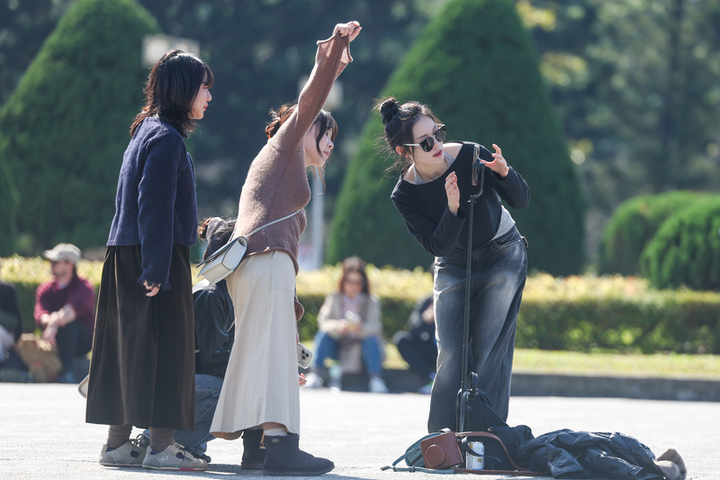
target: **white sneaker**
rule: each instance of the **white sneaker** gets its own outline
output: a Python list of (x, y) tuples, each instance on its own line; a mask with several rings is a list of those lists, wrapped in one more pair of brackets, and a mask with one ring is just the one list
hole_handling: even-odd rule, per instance
[(102, 445), (99, 462), (102, 466), (122, 467), (141, 467), (145, 457), (147, 444), (141, 444), (140, 438), (140, 434), (137, 439), (127, 441), (126, 443), (119, 447), (108, 451), (107, 445)]
[(375, 393), (388, 393), (389, 391), (384, 381), (379, 377), (371, 377), (369, 383), (369, 388), (370, 392)]
[(173, 443), (164, 450), (157, 453), (153, 453), (151, 448), (149, 448), (142, 463), (142, 467), (151, 469), (166, 470), (193, 471), (202, 471), (207, 470), (208, 466), (207, 462), (201, 459), (195, 458), (192, 454), (185, 450), (178, 443)]
[(307, 388), (322, 388), (324, 383), (322, 378), (318, 375), (312, 372), (310, 373), (309, 373), (306, 380), (307, 380), (305, 386)]

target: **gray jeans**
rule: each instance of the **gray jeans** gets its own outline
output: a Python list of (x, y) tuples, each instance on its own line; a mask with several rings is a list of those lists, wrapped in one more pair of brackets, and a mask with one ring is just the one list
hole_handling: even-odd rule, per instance
[[(502, 419), (507, 419), (517, 315), (520, 305), (527, 272), (527, 262), (526, 241), (514, 227), (506, 234), (475, 249), (472, 254), (472, 275), (470, 305), (470, 358), (469, 370), (478, 373), (480, 387), (489, 396), (492, 406)], [(432, 389), (428, 429), (432, 433), (446, 427), (456, 431), (456, 401), (461, 385), (463, 332), (466, 274), (466, 252), (458, 252), (457, 256), (435, 258), (434, 304), (438, 345), (437, 373)]]

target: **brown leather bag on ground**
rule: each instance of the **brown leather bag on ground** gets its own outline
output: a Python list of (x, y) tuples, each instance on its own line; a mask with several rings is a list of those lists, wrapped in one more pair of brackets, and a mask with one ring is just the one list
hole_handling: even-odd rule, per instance
[(19, 356), (28, 368), (33, 377), (35, 382), (43, 383), (48, 382), (53, 382), (58, 376), (62, 369), (62, 364), (56, 348), (47, 341), (33, 333), (26, 333), (21, 335), (14, 347)]

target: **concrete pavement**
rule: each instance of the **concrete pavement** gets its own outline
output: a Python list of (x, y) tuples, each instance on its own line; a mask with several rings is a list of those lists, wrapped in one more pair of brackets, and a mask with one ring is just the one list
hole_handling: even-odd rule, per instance
[[(167, 478), (173, 476), (221, 479), (260, 476), (239, 470), (242, 442), (217, 440), (210, 443), (207, 452), (213, 460), (208, 471), (195, 473), (150, 471), (142, 469), (105, 468), (98, 464), (99, 451), (106, 438), (106, 427), (84, 423), (84, 401), (72, 385), (48, 384), (4, 384), (0, 388), (0, 479), (27, 479), (58, 480)], [(404, 452), (405, 448), (423, 435), (430, 397), (417, 394), (376, 394), (303, 389), (301, 393), (302, 428), (301, 447), (312, 453), (332, 459), (337, 467), (324, 479), (420, 480), (424, 478), (438, 480), (438, 476), (420, 473), (399, 473), (379, 470)], [(646, 400), (611, 398), (531, 397), (511, 397), (509, 424), (528, 424), (536, 435), (562, 428), (595, 431), (617, 431), (636, 437), (658, 454), (670, 447), (676, 448), (684, 458), (692, 480), (720, 479), (720, 403)], [(488, 479), (509, 478), (496, 476), (482, 476)]]

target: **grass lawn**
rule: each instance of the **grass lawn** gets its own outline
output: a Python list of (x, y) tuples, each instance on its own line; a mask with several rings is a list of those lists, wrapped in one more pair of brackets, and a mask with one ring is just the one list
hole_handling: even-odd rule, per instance
[[(720, 355), (635, 354), (585, 353), (576, 352), (516, 349), (514, 357), (514, 371), (518, 373), (614, 376), (681, 377), (720, 380)], [(386, 359), (383, 365), (385, 369), (404, 369), (408, 367), (393, 344), (386, 343)], [(311, 340), (301, 342), (311, 350), (315, 350)]]
[[(638, 354), (625, 354), (587, 353), (522, 349), (516, 349), (514, 359), (514, 371), (518, 373), (541, 373), (556, 374), (614, 376), (687, 377), (720, 380), (720, 355)], [(387, 357), (383, 367), (387, 368), (408, 368), (393, 344), (386, 344)]]

